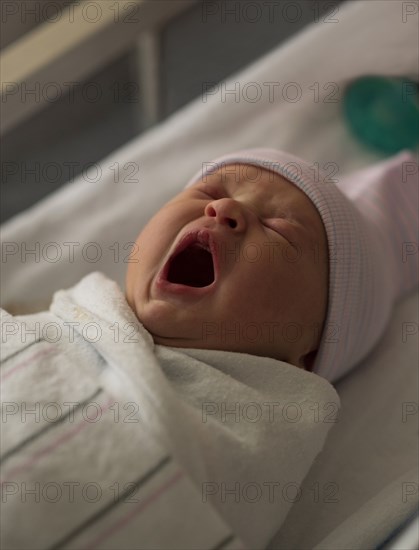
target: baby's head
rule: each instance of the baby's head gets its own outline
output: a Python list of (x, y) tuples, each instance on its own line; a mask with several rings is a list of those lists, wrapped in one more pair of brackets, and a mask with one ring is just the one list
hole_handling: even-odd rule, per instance
[[(237, 161), (231, 156), (225, 161), (209, 163), (194, 177), (183, 191), (157, 212), (137, 238), (131, 260), (138, 260), (129, 264), (126, 281), (127, 300), (156, 343), (174, 347), (213, 349), (243, 352), (282, 360), (303, 368), (310, 368), (319, 345), (327, 310), (328, 292), (328, 249), (326, 233), (319, 212), (307, 195), (277, 170), (279, 165), (275, 160), (258, 165), (242, 158)], [(289, 157), (288, 168), (293, 170)]]
[(320, 353), (325, 372), (332, 369), (334, 360), (342, 356), (342, 336), (354, 339), (350, 316), (360, 325), (360, 306), (352, 306), (361, 280), (366, 274), (368, 293), (375, 279), (362, 271), (371, 244), (363, 241), (368, 228), (351, 202), (337, 187), (314, 171), (316, 167), (284, 152), (266, 149), (256, 149), (230, 154), (205, 164), (182, 191), (156, 213), (139, 235), (132, 253), (126, 277), (126, 298), (140, 321), (151, 334), (156, 344), (174, 347), (228, 350), (275, 358), (309, 370), (317, 365)]
[(242, 352), (276, 358), (303, 367), (307, 366), (318, 346), (327, 309), (328, 269), (327, 239), (320, 215), (306, 194), (281, 175), (266, 168), (242, 163), (212, 165), (210, 169), (157, 212), (138, 237), (135, 256), (139, 262), (129, 264), (126, 285), (127, 300), (156, 343), (176, 347), (215, 349)]

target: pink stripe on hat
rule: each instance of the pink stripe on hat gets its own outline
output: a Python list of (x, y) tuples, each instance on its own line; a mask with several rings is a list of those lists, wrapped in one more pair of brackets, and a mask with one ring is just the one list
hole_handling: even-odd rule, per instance
[(330, 381), (336, 381), (362, 360), (372, 349), (380, 338), (389, 320), (392, 308), (396, 300), (418, 284), (418, 213), (419, 209), (418, 184), (418, 166), (413, 156), (407, 151), (345, 177), (337, 184), (327, 179), (327, 175), (321, 172), (315, 177), (315, 166), (293, 155), (275, 149), (249, 149), (222, 156), (210, 163), (203, 164), (203, 168), (187, 183), (187, 188), (221, 166), (237, 163), (255, 165), (280, 174), (294, 184), (308, 196), (319, 212), (327, 234), (329, 253), (329, 288), (327, 317), (316, 359), (312, 370)]

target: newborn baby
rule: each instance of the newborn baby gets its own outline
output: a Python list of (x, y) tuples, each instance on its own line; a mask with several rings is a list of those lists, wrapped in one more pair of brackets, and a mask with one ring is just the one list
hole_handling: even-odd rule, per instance
[[(417, 241), (417, 167), (412, 156), (406, 152), (354, 175), (338, 185), (324, 174), (315, 175), (313, 165), (282, 151), (255, 149), (230, 154), (205, 164), (183, 191), (157, 212), (137, 238), (126, 277), (126, 298), (138, 318), (152, 335), (155, 343), (173, 347), (228, 350), (275, 358), (335, 380), (363, 358), (377, 341), (387, 323), (394, 300), (417, 284), (417, 258), (412, 248)], [(384, 247), (393, 232), (400, 240)]]
[(305, 193), (281, 175), (260, 167), (236, 163), (229, 166), (220, 166), (183, 191), (156, 213), (138, 237), (132, 256), (138, 262), (129, 264), (126, 280), (126, 299), (157, 344), (177, 347), (217, 349), (271, 357), (305, 368), (311, 367), (311, 360), (318, 347), (327, 309), (328, 269), (327, 237), (319, 213)]

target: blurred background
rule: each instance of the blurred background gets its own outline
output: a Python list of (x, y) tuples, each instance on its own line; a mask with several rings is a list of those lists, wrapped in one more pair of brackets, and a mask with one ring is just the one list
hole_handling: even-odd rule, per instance
[[(311, 22), (323, 21), (343, 0), (324, 1), (310, 0), (161, 0), (53, 0), (2, 0), (1, 7), (0, 77), (2, 82), (1, 121), (1, 223), (21, 212), (75, 177), (90, 165), (99, 161), (118, 148), (203, 94), (203, 88), (216, 84), (291, 37)], [(116, 34), (118, 25), (124, 25), (124, 32)]]

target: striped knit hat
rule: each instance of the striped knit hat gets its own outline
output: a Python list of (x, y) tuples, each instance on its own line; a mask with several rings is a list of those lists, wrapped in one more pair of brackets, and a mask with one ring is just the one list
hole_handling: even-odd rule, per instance
[(314, 166), (288, 153), (271, 149), (249, 149), (225, 155), (205, 165), (188, 183), (187, 188), (222, 166), (237, 163), (248, 164), (261, 167), (279, 174), (294, 184), (306, 194), (318, 210), (326, 231), (329, 250), (329, 282), (328, 307), (325, 325), (312, 371), (333, 382), (340, 378), (367, 355), (379, 340), (389, 320), (393, 305), (397, 299), (414, 288), (418, 283), (418, 211), (419, 207), (418, 190), (418, 166), (413, 156), (407, 150), (389, 159), (349, 175), (336, 184), (323, 173), (314, 179)]

